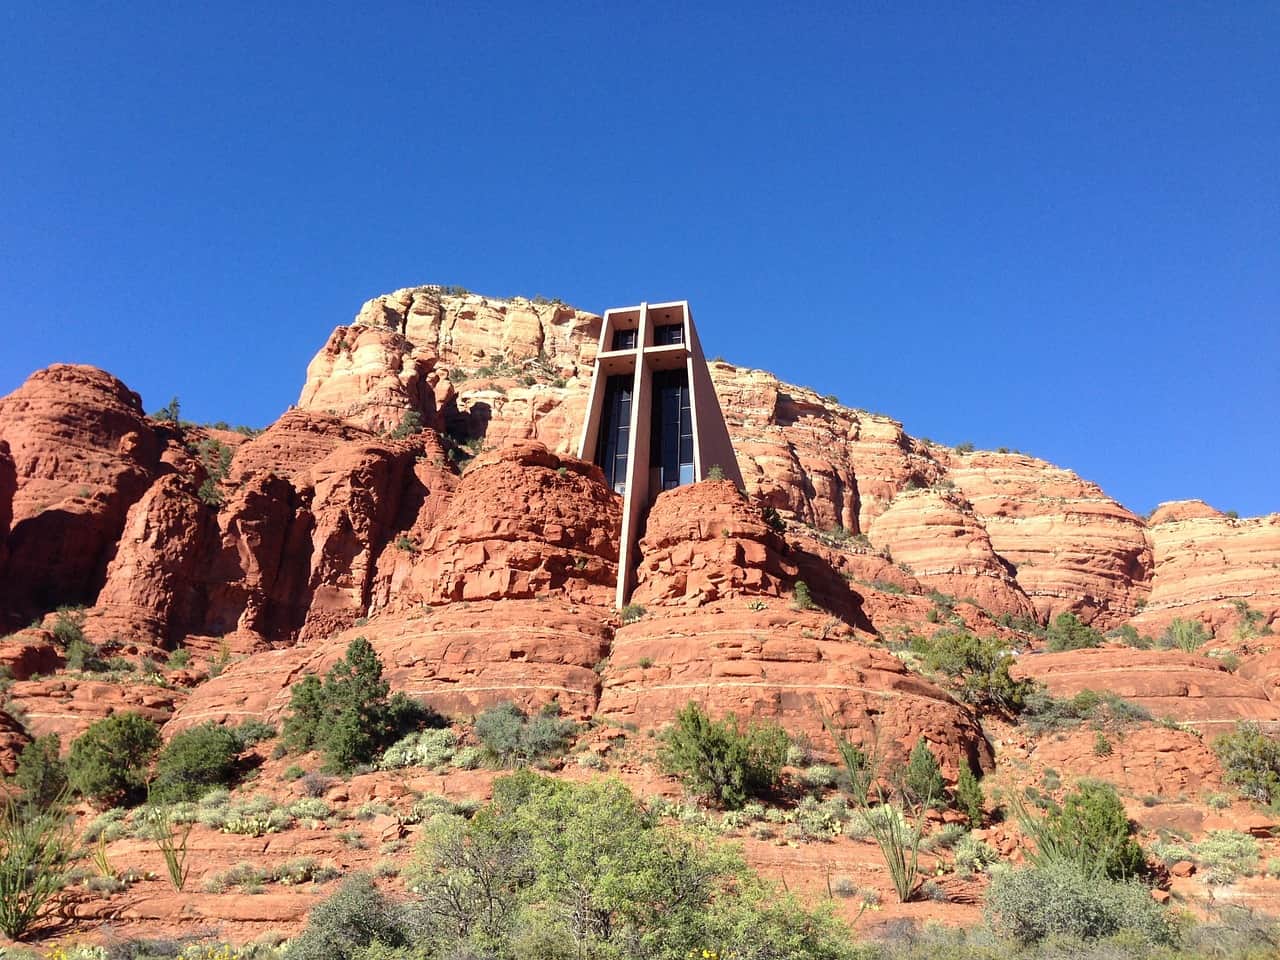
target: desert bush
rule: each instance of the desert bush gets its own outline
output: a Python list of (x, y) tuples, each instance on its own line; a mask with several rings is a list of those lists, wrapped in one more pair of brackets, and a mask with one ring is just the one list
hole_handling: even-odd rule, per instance
[(1140, 705), (1107, 691), (1102, 692), (1086, 689), (1070, 698), (1055, 698), (1039, 685), (1026, 694), (1021, 720), (1029, 730), (1038, 734), (1077, 725), (1083, 722), (1109, 720), (1121, 724), (1152, 719), (1150, 712)]
[(575, 785), (522, 772), (496, 781), (493, 801), (467, 821), (445, 816), (431, 820), (405, 881), (421, 898), (421, 911), (435, 920), (432, 944), (438, 957), (621, 958), (686, 958), (689, 954), (757, 959), (834, 960), (853, 956), (849, 932), (823, 911), (809, 911), (747, 872), (737, 852), (708, 842), (681, 827), (660, 824), (614, 779)]
[(794, 585), (792, 605), (794, 609), (803, 611), (816, 609), (817, 605), (813, 599), (810, 589), (805, 581), (801, 580), (797, 580)]
[(230, 730), (237, 740), (239, 750), (244, 751), (259, 743), (276, 737), (278, 732), (275, 726), (257, 718), (249, 718)]
[(237, 775), (237, 758), (243, 744), (233, 731), (219, 724), (210, 722), (178, 732), (160, 752), (151, 788), (153, 798), (163, 803), (198, 799), (212, 787), (231, 784)]
[(955, 794), (955, 808), (968, 818), (969, 826), (976, 829), (982, 826), (985, 800), (980, 782), (973, 772), (967, 759), (962, 758), (959, 767), (959, 771)]
[(903, 776), (902, 791), (913, 804), (929, 807), (936, 807), (944, 805), (946, 800), (946, 787), (936, 758), (929, 748), (926, 740), (922, 736), (917, 741), (912, 750)]
[(421, 415), (417, 410), (409, 410), (405, 414), (398, 426), (388, 434), (389, 439), (396, 440), (407, 438), (421, 431), (423, 427)]
[(645, 608), (641, 605), (632, 603), (627, 605), (621, 610), (620, 615), (621, 621), (624, 625), (636, 622), (644, 617), (646, 613)]
[(392, 948), (408, 947), (410, 940), (410, 928), (404, 906), (381, 893), (367, 875), (359, 874), (345, 881), (334, 895), (318, 904), (312, 909), (303, 932), (290, 943), (284, 955), (285, 960), (353, 960), (363, 948), (375, 943)]
[(1061, 807), (1054, 806), (1042, 817), (1036, 817), (1019, 805), (1017, 812), (1025, 833), (1035, 841), (1036, 849), (1027, 856), (1036, 867), (1047, 867), (1065, 863), (1082, 873), (1094, 873), (1100, 877), (1117, 880), (1135, 877), (1145, 872), (1145, 860), (1141, 847), (1131, 837), (1132, 828), (1120, 799), (1111, 785), (1098, 781), (1081, 781), (1073, 792), (1066, 796)]
[(1047, 648), (1050, 652), (1057, 652), (1097, 647), (1102, 644), (1103, 638), (1100, 633), (1082, 622), (1074, 613), (1062, 612), (1054, 619), (1046, 632)]
[(1007, 871), (994, 876), (987, 900), (987, 916), (995, 929), (1021, 943), (1038, 943), (1056, 935), (1090, 940), (1126, 932), (1148, 944), (1172, 944), (1176, 940), (1177, 928), (1163, 908), (1153, 901), (1147, 888), (1139, 883), (1110, 880), (1091, 875), (1066, 862)]
[(1267, 804), (1280, 799), (1280, 739), (1266, 735), (1255, 722), (1241, 722), (1234, 731), (1218, 738), (1213, 744), (1213, 749), (1223, 769), (1225, 782), (1236, 788), (1242, 797), (1258, 803)]
[(290, 751), (299, 752), (315, 749), (322, 753), (329, 769), (339, 772), (349, 772), (358, 765), (372, 762), (380, 751), (414, 724), (441, 721), (423, 706), (399, 694), (389, 698), (389, 685), (382, 677), (382, 662), (366, 638), (358, 636), (349, 644), (344, 658), (330, 668), (323, 681), (313, 675), (306, 676), (293, 685), (289, 710), (282, 727), (283, 742)]
[(386, 749), (379, 762), (379, 767), (385, 770), (409, 767), (421, 767), (434, 768), (447, 763), (453, 756), (458, 740), (457, 734), (447, 729), (427, 730), (411, 733)]
[(160, 736), (155, 725), (135, 712), (114, 715), (94, 723), (72, 743), (67, 760), (68, 778), (71, 788), (100, 805), (137, 801), (143, 795), (148, 765), (160, 746)]
[(61, 743), (57, 734), (48, 734), (34, 739), (25, 746), (20, 754), (14, 777), (14, 785), (21, 791), (23, 804), (42, 810), (63, 795), (69, 785), (66, 765), (60, 758)]
[(1175, 649), (1188, 653), (1193, 653), (1213, 638), (1205, 629), (1204, 625), (1198, 620), (1186, 620), (1179, 618), (1173, 620), (1157, 640), (1157, 646), (1163, 649)]
[(53, 625), (51, 629), (54, 639), (64, 650), (68, 650), (74, 643), (85, 644), (86, 640), (83, 629), (86, 618), (86, 613), (83, 607), (64, 607), (57, 608)]
[(665, 732), (659, 757), (664, 769), (679, 776), (692, 792), (709, 796), (716, 804), (729, 809), (739, 809), (750, 797), (760, 795), (775, 786), (779, 780), (789, 741), (786, 734), (777, 724), (754, 724), (742, 729), (734, 716), (716, 722), (691, 701), (679, 712), (673, 725)]
[(958, 841), (955, 848), (954, 859), (957, 870), (965, 874), (981, 872), (990, 866), (998, 862), (999, 858), (995, 850), (989, 845), (970, 834), (967, 834)]
[(931, 638), (914, 637), (910, 648), (920, 655), (923, 667), (929, 672), (947, 677), (947, 684), (963, 700), (982, 710), (988, 710), (1010, 716), (1021, 710), (1027, 695), (1035, 686), (1031, 680), (1014, 680), (1008, 671), (1013, 662), (1013, 655), (995, 638), (980, 638), (966, 631), (940, 631)]
[(1196, 859), (1209, 870), (1209, 882), (1220, 884), (1232, 883), (1241, 876), (1252, 875), (1257, 869), (1260, 851), (1258, 841), (1248, 834), (1230, 830), (1213, 830), (1194, 847)]
[(65, 655), (67, 670), (86, 672), (100, 672), (107, 669), (107, 664), (98, 656), (98, 648), (82, 636), (72, 637), (67, 645)]
[(801, 779), (808, 788), (823, 789), (834, 787), (838, 781), (838, 769), (821, 763), (806, 768), (801, 775)]
[(11, 797), (0, 801), (0, 931), (12, 939), (21, 939), (33, 925), (47, 914), (62, 885), (64, 866), (71, 856), (72, 840), (67, 811), (60, 798), (40, 807), (16, 803)]
[(529, 763), (545, 757), (563, 752), (578, 729), (576, 722), (560, 717), (558, 704), (549, 705), (531, 717), (510, 701), (495, 705), (484, 712), (476, 719), (474, 731), (490, 759), (498, 765), (506, 767)]

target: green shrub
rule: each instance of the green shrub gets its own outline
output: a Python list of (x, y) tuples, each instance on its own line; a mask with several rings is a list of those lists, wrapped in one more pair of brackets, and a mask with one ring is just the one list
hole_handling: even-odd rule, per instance
[(61, 742), (57, 734), (48, 734), (34, 739), (25, 746), (20, 754), (14, 777), (14, 783), (22, 793), (22, 801), (25, 805), (39, 809), (49, 807), (63, 795), (69, 785), (66, 765), (60, 758)]
[(447, 763), (453, 756), (458, 740), (457, 734), (448, 728), (421, 731), (407, 735), (387, 749), (379, 762), (379, 767), (385, 770), (409, 767), (421, 767), (434, 768)]
[(955, 808), (967, 816), (970, 827), (976, 829), (982, 827), (985, 800), (980, 782), (973, 772), (967, 759), (962, 759), (959, 766), (959, 772), (955, 794)]
[(1251, 875), (1256, 871), (1259, 859), (1260, 849), (1258, 841), (1248, 834), (1230, 830), (1215, 830), (1208, 833), (1205, 838), (1195, 845), (1195, 856), (1200, 863), (1209, 869), (1209, 882), (1227, 884), (1234, 882), (1238, 877)]
[(83, 631), (86, 615), (83, 607), (60, 607), (56, 612), (54, 622), (51, 631), (55, 640), (64, 650), (68, 650), (73, 643), (85, 644), (86, 640)]
[(175, 735), (161, 751), (157, 759), (151, 793), (158, 802), (171, 803), (186, 800), (195, 801), (213, 787), (233, 783), (237, 772), (237, 758), (243, 744), (233, 731), (219, 724), (210, 722), (183, 731)]
[(358, 765), (370, 762), (410, 724), (422, 722), (430, 712), (401, 694), (389, 698), (389, 685), (382, 677), (382, 662), (366, 638), (358, 636), (349, 644), (344, 658), (330, 668), (323, 681), (313, 675), (307, 675), (293, 685), (289, 710), (283, 725), (283, 742), (290, 751), (299, 752), (316, 749), (323, 754), (329, 769), (346, 773)]
[(147, 767), (160, 746), (160, 736), (155, 725), (136, 713), (122, 713), (95, 722), (72, 743), (67, 760), (68, 779), (71, 787), (82, 795), (100, 805), (114, 805), (141, 800), (146, 780)]
[(855, 956), (850, 933), (826, 911), (810, 911), (749, 873), (735, 851), (705, 842), (683, 828), (657, 822), (619, 781), (609, 779), (580, 784), (550, 780), (524, 772), (495, 781), (493, 801), (467, 821), (445, 815), (428, 820), (414, 864), (406, 873), (406, 884), (420, 895), (422, 912), (431, 919), (449, 917), (449, 924), (433, 923), (434, 956), (454, 958), (541, 958), (545, 960), (651, 958), (685, 959), (690, 953), (756, 960), (839, 960)]
[(838, 769), (827, 765), (818, 764), (808, 767), (801, 775), (801, 779), (808, 788), (823, 789), (834, 787), (838, 780)]
[(1263, 733), (1255, 722), (1241, 722), (1233, 732), (1219, 737), (1213, 744), (1213, 749), (1223, 769), (1225, 782), (1235, 787), (1242, 797), (1261, 804), (1267, 804), (1280, 800), (1280, 740)]
[(690, 702), (679, 713), (673, 726), (665, 732), (659, 758), (665, 770), (679, 775), (692, 792), (709, 796), (718, 805), (731, 809), (740, 808), (749, 798), (766, 792), (778, 783), (786, 757), (788, 738), (780, 726), (771, 723), (751, 725), (742, 730), (735, 716), (719, 721), (710, 718), (696, 703)]
[(1147, 888), (1139, 883), (1115, 881), (1095, 876), (1065, 862), (1008, 871), (994, 875), (986, 904), (987, 918), (998, 932), (1025, 944), (1038, 943), (1055, 936), (1092, 940), (1125, 932), (1149, 944), (1172, 944), (1176, 938), (1176, 928), (1164, 909), (1153, 901)]
[(67, 670), (86, 672), (99, 672), (106, 670), (106, 664), (98, 655), (98, 649), (82, 636), (71, 638), (67, 645), (65, 657)]
[(1076, 615), (1069, 612), (1062, 612), (1055, 618), (1046, 633), (1047, 649), (1051, 652), (1057, 652), (1097, 647), (1102, 644), (1103, 638), (1100, 633), (1082, 622)]
[(1156, 644), (1151, 637), (1144, 634), (1140, 634), (1136, 628), (1130, 624), (1125, 624), (1107, 633), (1107, 637), (1119, 640), (1127, 645), (1136, 649), (1150, 649)]
[(564, 752), (578, 728), (575, 722), (560, 717), (558, 704), (549, 705), (532, 717), (507, 700), (490, 708), (476, 718), (475, 734), (483, 746), (490, 760), (501, 766), (513, 766), (532, 762), (550, 755)]
[(0, 932), (11, 939), (20, 939), (48, 913), (57, 894), (64, 884), (63, 871), (71, 857), (72, 837), (66, 808), (59, 801), (40, 807), (14, 802), (12, 798), (5, 798), (0, 804)]
[(371, 943), (396, 948), (409, 946), (410, 931), (404, 906), (390, 899), (378, 890), (369, 876), (361, 874), (346, 880), (336, 893), (313, 907), (303, 932), (290, 943), (284, 955), (285, 960), (352, 960)]
[(646, 612), (645, 608), (638, 604), (628, 604), (622, 608), (620, 613), (621, 621), (624, 625), (636, 622), (645, 616)]
[(388, 434), (389, 439), (397, 440), (406, 438), (420, 432), (423, 428), (422, 418), (419, 412), (415, 410), (409, 410), (405, 414), (398, 426)]
[(966, 834), (956, 845), (954, 858), (956, 867), (961, 873), (968, 874), (982, 871), (999, 861), (998, 855), (992, 847), (970, 834)]
[(909, 647), (920, 656), (925, 670), (948, 678), (948, 684), (962, 700), (982, 710), (989, 710), (1009, 716), (1021, 711), (1027, 694), (1035, 687), (1031, 680), (1014, 680), (1008, 671), (1015, 659), (996, 637), (980, 638), (966, 631), (940, 631), (931, 638), (914, 637)]
[(816, 609), (817, 605), (812, 598), (810, 590), (806, 582), (802, 580), (797, 580), (794, 585), (793, 598), (792, 604), (794, 609), (803, 611)]
[(1163, 649), (1176, 649), (1188, 653), (1193, 653), (1213, 638), (1205, 629), (1203, 624), (1199, 620), (1189, 621), (1178, 618), (1173, 620), (1157, 640), (1157, 645)]
[(922, 737), (917, 740), (910, 754), (903, 778), (903, 791), (912, 804), (930, 807), (938, 807), (944, 805), (946, 800), (946, 787), (936, 758), (929, 748), (926, 740)]
[(1021, 719), (1030, 731), (1039, 734), (1076, 725), (1089, 720), (1100, 721), (1106, 719), (1120, 723), (1152, 720), (1150, 712), (1140, 705), (1127, 700), (1109, 691), (1099, 692), (1087, 689), (1068, 699), (1055, 698), (1037, 684), (1026, 695)]
[(1131, 837), (1132, 828), (1120, 799), (1111, 785), (1098, 781), (1081, 781), (1072, 793), (1066, 796), (1061, 807), (1053, 806), (1043, 818), (1035, 818), (1022, 809), (1018, 810), (1024, 831), (1035, 841), (1036, 849), (1028, 856), (1034, 865), (1042, 867), (1065, 863), (1082, 872), (1092, 872), (1101, 877), (1118, 880), (1135, 877), (1145, 872), (1145, 859), (1141, 848)]

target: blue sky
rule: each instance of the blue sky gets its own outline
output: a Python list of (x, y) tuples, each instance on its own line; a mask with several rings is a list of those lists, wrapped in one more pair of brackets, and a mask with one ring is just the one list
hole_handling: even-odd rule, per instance
[(1078, 471), (1139, 512), (1167, 499), (1197, 496), (1246, 515), (1280, 510), (1280, 9), (1274, 2), (1103, 4), (775, 4), (402, 4), (365, 14), (340, 5), (85, 3), (7, 4), (0, 17), (0, 395), (51, 361), (93, 362), (123, 377), (153, 410), (178, 393), (188, 418), (266, 424), (297, 398), (308, 358), (369, 296), (417, 283), (456, 283), (491, 295), (545, 294), (594, 310), (646, 299), (690, 298), (706, 349), (903, 420), (909, 432), (944, 442), (1020, 448)]

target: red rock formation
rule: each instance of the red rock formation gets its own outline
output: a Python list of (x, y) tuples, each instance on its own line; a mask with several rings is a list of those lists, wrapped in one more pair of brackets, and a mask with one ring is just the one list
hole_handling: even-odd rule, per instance
[(705, 481), (661, 493), (650, 511), (640, 549), (642, 557), (632, 601), (641, 604), (671, 604), (698, 606), (717, 599), (759, 594), (777, 596), (790, 592), (798, 570), (782, 556), (787, 544), (765, 524), (759, 509), (750, 504), (730, 481)]
[(982, 607), (996, 614), (1035, 616), (1036, 611), (1012, 574), (1010, 565), (996, 553), (988, 536), (969, 504), (954, 491), (936, 490), (903, 491), (890, 503), (889, 508), (872, 522), (867, 534), (874, 544), (888, 549), (895, 560), (906, 565), (916, 580), (930, 588), (962, 598), (972, 598)]
[(0, 400), (0, 439), (9, 445), (17, 476), (6, 570), (0, 578), (0, 607), (21, 618), (64, 604), (91, 602), (102, 581), (105, 565), (119, 537), (129, 506), (141, 496), (159, 467), (160, 444), (143, 414), (139, 397), (117, 379), (93, 367), (57, 364), (33, 374), (17, 391)]
[(1054, 696), (1070, 697), (1086, 689), (1100, 692), (1109, 691), (1143, 706), (1156, 718), (1171, 718), (1212, 734), (1224, 733), (1242, 719), (1280, 725), (1280, 703), (1268, 699), (1265, 689), (1250, 679), (1230, 673), (1217, 660), (1171, 651), (1142, 651), (1129, 648), (1108, 647), (1050, 654), (1030, 655), (1020, 658), (1013, 672), (1017, 675), (1030, 677), (1045, 684)]
[(0, 639), (0, 662), (9, 677), (15, 680), (25, 680), (37, 674), (51, 674), (64, 665), (64, 659), (55, 645), (53, 636), (49, 631), (39, 628), (29, 628)]
[(94, 721), (119, 713), (135, 712), (159, 724), (167, 721), (187, 695), (185, 690), (134, 680), (119, 682), (76, 678), (64, 676), (15, 682), (11, 688), (11, 704), (21, 708), (26, 729), (34, 737), (56, 732), (65, 748)]
[(381, 565), (380, 586), (374, 596), (374, 608), (502, 598), (529, 598), (555, 591), (584, 602), (609, 603), (616, 578), (617, 544), (620, 533), (620, 499), (606, 488), (599, 468), (574, 458), (555, 456), (539, 443), (525, 442), (482, 454), (471, 462), (436, 525), (423, 529), (421, 543), (409, 542), (388, 552)]
[(924, 447), (908, 439), (900, 424), (884, 416), (852, 410), (807, 389), (786, 384), (766, 372), (716, 362), (709, 365), (749, 493), (789, 515), (823, 530), (839, 525), (851, 532), (865, 531), (872, 520), (910, 480), (928, 486), (941, 472)]
[(1242, 603), (1264, 615), (1255, 629), (1280, 621), (1280, 514), (1250, 519), (1233, 519), (1210, 509), (1184, 503), (1163, 508), (1154, 515), (1150, 535), (1154, 547), (1155, 567), (1148, 604), (1131, 622), (1141, 631), (1157, 634), (1175, 618), (1200, 620), (1222, 640), (1230, 635), (1242, 619), (1236, 603)]
[(1015, 568), (1018, 583), (1045, 620), (1067, 610), (1106, 629), (1131, 615), (1146, 596), (1153, 560), (1142, 521), (1100, 490), (1072, 473), (1026, 455), (979, 452), (971, 454), (948, 454), (947, 478), (957, 486), (982, 522), (995, 551)]
[(395, 330), (368, 326), (337, 327), (325, 346), (309, 364), (299, 406), (302, 410), (331, 414), (378, 432), (392, 430), (399, 426), (409, 411), (419, 412), (424, 425), (443, 427), (436, 414), (435, 391), (440, 377), (433, 377), (434, 358), (413, 356), (413, 345)]
[(926, 737), (948, 776), (955, 778), (961, 756), (989, 766), (992, 754), (975, 718), (943, 691), (911, 672), (893, 655), (858, 642), (848, 627), (824, 613), (793, 611), (780, 600), (767, 600), (765, 610), (751, 609), (744, 600), (719, 601), (690, 612), (665, 607), (619, 629), (614, 639), (599, 708), (600, 716), (614, 723), (633, 722), (644, 728), (665, 726), (688, 701), (697, 701), (712, 713), (779, 720), (791, 733), (805, 732), (820, 742), (827, 742), (822, 720), (824, 713), (855, 742), (880, 749), (888, 763), (901, 762), (919, 737)]
[(1153, 527), (1160, 524), (1173, 521), (1205, 518), (1226, 517), (1224, 513), (1212, 507), (1201, 500), (1189, 500), (1165, 502), (1159, 505), (1148, 518), (1148, 526)]
[(13, 512), (13, 501), (17, 488), (17, 479), (15, 465), (7, 442), (0, 440), (0, 549), (2, 549), (8, 535), (12, 520)]
[(200, 591), (206, 572), (213, 526), (213, 511), (188, 490), (189, 484), (176, 474), (160, 478), (130, 509), (115, 556), (107, 567), (106, 581), (97, 599), (93, 617), (85, 627), (95, 641), (115, 640), (138, 643), (156, 643), (204, 629), (204, 598)]
[(594, 712), (600, 680), (593, 668), (606, 657), (609, 643), (608, 609), (575, 606), (552, 600), (459, 603), (408, 613), (385, 615), (322, 642), (255, 654), (230, 666), (224, 673), (195, 689), (165, 730), (167, 734), (208, 720), (232, 723), (251, 717), (278, 718), (288, 705), (290, 685), (306, 672), (321, 674), (344, 654), (349, 641), (365, 634), (383, 660), (385, 676), (393, 690), (407, 692), (449, 715), (471, 715), (499, 701), (512, 700), (532, 709), (557, 699), (569, 715), (585, 718)]
[(0, 772), (7, 776), (11, 775), (16, 771), (19, 756), (24, 748), (31, 738), (27, 735), (22, 726), (6, 711), (0, 709)]
[[(409, 409), (417, 411), (425, 425), (467, 437), (487, 437), (492, 446), (533, 438), (561, 453), (574, 453), (586, 402), (586, 382), (600, 330), (600, 317), (556, 303), (540, 304), (523, 299), (491, 300), (477, 295), (446, 293), (436, 286), (403, 289), (366, 302), (350, 327), (339, 327), (309, 366), (298, 407), (313, 412), (328, 412), (374, 431), (396, 427)], [(573, 380), (573, 389), (565, 390), (564, 380)]]
[(1221, 791), (1223, 787), (1217, 761), (1209, 744), (1192, 733), (1150, 725), (1110, 732), (1106, 735), (1112, 752), (1100, 757), (1097, 751), (1097, 730), (1083, 728), (1041, 740), (1035, 747), (1034, 758), (1039, 763), (1060, 772), (1069, 771), (1072, 777), (1100, 779), (1116, 785), (1122, 792), (1138, 796), (1154, 795), (1167, 798)]

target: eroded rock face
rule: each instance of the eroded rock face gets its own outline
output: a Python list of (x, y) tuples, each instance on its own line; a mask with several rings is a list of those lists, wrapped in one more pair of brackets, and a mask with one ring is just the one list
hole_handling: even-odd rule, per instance
[(1264, 616), (1256, 629), (1280, 621), (1280, 513), (1252, 519), (1234, 519), (1207, 508), (1202, 510), (1183, 504), (1154, 515), (1150, 535), (1154, 547), (1155, 567), (1148, 604), (1132, 622), (1141, 631), (1157, 634), (1175, 618), (1200, 620), (1221, 639), (1229, 636), (1242, 617), (1236, 605), (1241, 602)]
[(982, 522), (994, 550), (1014, 568), (1018, 583), (1045, 621), (1066, 610), (1105, 629), (1130, 616), (1147, 596), (1153, 561), (1143, 522), (1092, 484), (1067, 471), (1024, 455), (979, 452), (970, 454), (948, 454), (947, 478), (958, 488)]
[(236, 451), (227, 482), (219, 486), (220, 506), (197, 496), (197, 478), (175, 473), (161, 478), (134, 506), (87, 629), (95, 639), (168, 645), (195, 636), (229, 637), (236, 651), (334, 633), (367, 613), (378, 558), (397, 531), (413, 524), (441, 476), (450, 475), (438, 437), (428, 431), (400, 441), (380, 440), (335, 418), (292, 411), (271, 428)]
[(785, 558), (786, 542), (765, 523), (760, 511), (743, 497), (731, 481), (706, 481), (663, 492), (656, 500), (648, 516), (645, 534), (639, 545), (641, 560), (632, 599), (635, 603), (698, 606), (717, 599), (753, 595), (777, 596), (789, 591), (798, 569)]
[(135, 712), (158, 724), (166, 722), (187, 695), (185, 690), (135, 680), (125, 683), (76, 678), (63, 676), (17, 682), (11, 688), (12, 702), (21, 707), (27, 732), (34, 736), (56, 733), (65, 748), (93, 722), (118, 713)]
[(823, 530), (839, 525), (852, 533), (865, 531), (871, 522), (910, 481), (927, 486), (936, 480), (941, 471), (924, 448), (907, 437), (900, 424), (886, 417), (844, 407), (809, 390), (784, 383), (767, 372), (736, 367), (725, 363), (710, 363), (710, 369), (748, 492), (785, 514)]
[(304, 410), (329, 413), (378, 432), (399, 426), (408, 411), (417, 411), (424, 425), (465, 437), (487, 437), (491, 446), (535, 438), (561, 454), (575, 452), (585, 408), (588, 380), (600, 330), (600, 317), (557, 303), (542, 304), (523, 299), (495, 300), (472, 294), (445, 293), (438, 286), (402, 289), (366, 302), (350, 326), (338, 327), (309, 366), (298, 406)]
[(1013, 672), (1043, 682), (1054, 696), (1069, 697), (1087, 689), (1098, 692), (1109, 691), (1143, 706), (1157, 719), (1166, 717), (1195, 726), (1210, 735), (1228, 732), (1238, 721), (1251, 720), (1266, 724), (1280, 723), (1280, 703), (1270, 700), (1261, 685), (1245, 677), (1234, 675), (1216, 660), (1172, 651), (1143, 651), (1126, 648), (1096, 648), (1049, 654), (1031, 655), (1020, 658)]
[(31, 738), (25, 732), (22, 725), (6, 711), (0, 709), (0, 773), (9, 776), (16, 772), (19, 756)]
[(130, 505), (142, 495), (158, 470), (161, 445), (143, 413), (140, 398), (115, 377), (89, 366), (57, 364), (33, 374), (17, 391), (0, 400), (0, 440), (8, 444), (16, 474), (6, 568), (0, 576), (0, 606), (18, 619), (61, 605), (91, 602), (101, 585), (106, 563), (118, 540)]
[(1175, 797), (1222, 790), (1218, 764), (1210, 745), (1193, 733), (1154, 726), (1144, 726), (1127, 730), (1121, 735), (1107, 736), (1112, 752), (1101, 757), (1097, 750), (1097, 731), (1085, 728), (1069, 732), (1062, 736), (1045, 738), (1036, 747), (1035, 760), (1057, 771), (1070, 771), (1072, 776), (1104, 780), (1113, 784), (1125, 794)]
[(872, 522), (868, 535), (872, 542), (888, 549), (895, 561), (906, 564), (916, 580), (932, 589), (962, 598), (971, 597), (982, 607), (994, 613), (1018, 616), (1035, 616), (1037, 612), (1015, 579), (1012, 566), (996, 553), (989, 537), (967, 501), (952, 491), (921, 490), (902, 492), (890, 503), (889, 508)]
[(155, 642), (190, 632), (202, 632), (205, 619), (199, 615), (206, 605), (201, 594), (212, 534), (216, 531), (212, 510), (189, 491), (187, 483), (176, 474), (160, 478), (130, 509), (115, 555), (108, 565), (105, 584), (98, 597), (89, 635), (99, 641), (116, 638), (126, 642)]
[(479, 455), (468, 467), (435, 525), (423, 528), (420, 542), (410, 542), (384, 560), (375, 603), (376, 608), (465, 601), (530, 598), (556, 592), (582, 602), (610, 603), (616, 579), (617, 546), (620, 535), (621, 498), (609, 491), (598, 467), (575, 458), (556, 456), (540, 443), (524, 442)]
[(347, 645), (357, 635), (366, 636), (381, 658), (391, 690), (405, 692), (450, 715), (468, 716), (507, 699), (533, 710), (555, 699), (568, 715), (585, 718), (594, 713), (600, 680), (593, 668), (607, 656), (610, 634), (608, 609), (577, 606), (550, 600), (510, 600), (494, 602), (459, 603), (412, 613), (386, 615), (366, 625), (311, 644), (255, 654), (229, 667), (223, 674), (196, 688), (166, 729), (166, 734), (210, 720), (235, 724), (248, 717), (279, 718), (288, 705), (290, 685), (306, 673), (322, 674), (345, 653)]
[(949, 778), (957, 777), (960, 758), (989, 766), (993, 755), (974, 716), (946, 693), (909, 670), (893, 655), (860, 642), (848, 627), (824, 613), (795, 611), (779, 600), (769, 600), (763, 610), (753, 610), (743, 601), (723, 601), (690, 611), (663, 608), (617, 630), (599, 706), (599, 715), (616, 723), (632, 722), (643, 728), (664, 726), (691, 700), (714, 714), (776, 720), (793, 733), (805, 732), (821, 743), (830, 743), (823, 726), (824, 714), (853, 741), (868, 749), (877, 745), (888, 764), (902, 762), (918, 738), (926, 738)]
[[(0, 572), (4, 571), (6, 559), (8, 554), (7, 543), (12, 517), (13, 499), (17, 486), (16, 469), (6, 441), (0, 440)], [(0, 618), (4, 612), (0, 611)]]

